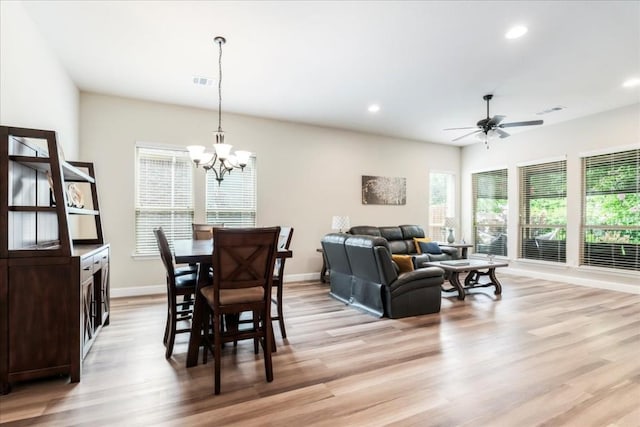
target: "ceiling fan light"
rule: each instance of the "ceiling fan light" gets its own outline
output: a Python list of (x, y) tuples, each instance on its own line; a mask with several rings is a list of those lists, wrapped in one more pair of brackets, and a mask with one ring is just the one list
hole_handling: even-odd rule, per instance
[(509, 29), (505, 34), (505, 38), (510, 39), (516, 39), (521, 37), (528, 32), (528, 28), (524, 26), (520, 25), (518, 25)]
[(476, 136), (477, 139), (483, 142), (486, 142), (494, 139), (498, 137), (499, 137), (499, 133), (494, 130), (495, 129), (491, 129), (486, 132), (479, 132)]

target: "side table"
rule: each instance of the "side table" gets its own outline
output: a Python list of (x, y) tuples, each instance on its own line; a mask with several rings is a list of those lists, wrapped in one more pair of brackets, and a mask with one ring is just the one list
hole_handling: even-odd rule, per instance
[(321, 248), (317, 248), (316, 251), (322, 254), (322, 258), (323, 262), (322, 267), (320, 274), (320, 281), (323, 283), (328, 283), (329, 281), (329, 275), (327, 271), (327, 264), (323, 249)]
[(468, 257), (468, 248), (470, 248), (474, 246), (472, 244), (460, 243), (436, 242), (440, 246), (446, 246), (456, 248), (460, 250), (461, 254), (461, 259), (467, 259)]

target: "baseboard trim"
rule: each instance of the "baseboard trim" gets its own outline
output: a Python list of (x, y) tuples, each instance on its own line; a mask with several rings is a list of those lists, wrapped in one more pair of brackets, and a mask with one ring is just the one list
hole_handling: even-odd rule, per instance
[[(545, 273), (538, 271), (534, 272), (524, 269), (508, 267), (497, 271), (510, 274), (553, 281), (575, 285), (595, 288), (635, 294), (640, 294), (640, 286), (629, 285), (612, 282), (588, 279), (569, 276), (561, 274)], [(119, 298), (165, 294), (167, 289), (164, 284), (158, 285), (117, 288), (111, 288), (111, 298)], [(285, 275), (284, 282), (294, 282), (315, 281), (319, 280), (319, 272), (307, 273), (289, 275)]]
[[(163, 285), (137, 286), (118, 288), (112, 288), (110, 291), (111, 298), (121, 298), (141, 296), (146, 296), (157, 295), (166, 293), (166, 285), (162, 284)], [(308, 273), (288, 275), (284, 275), (284, 283), (291, 282), (316, 281), (319, 280), (320, 272)]]
[[(530, 271), (530, 270), (508, 267), (500, 270), (506, 273), (526, 277), (535, 278), (588, 287), (623, 292), (633, 294), (640, 294), (640, 286), (637, 286), (606, 281), (588, 279), (560, 274), (546, 273), (538, 271)], [(496, 271), (498, 276), (500, 271)]]
[(166, 285), (161, 285), (140, 286), (134, 287), (111, 288), (110, 293), (111, 298), (120, 298), (142, 296), (146, 296), (162, 294), (166, 294)]

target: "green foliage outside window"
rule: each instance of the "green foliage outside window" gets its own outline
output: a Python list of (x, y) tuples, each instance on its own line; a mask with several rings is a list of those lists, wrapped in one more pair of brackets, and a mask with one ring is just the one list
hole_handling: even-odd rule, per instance
[(588, 159), (585, 184), (586, 189), (585, 202), (585, 225), (599, 227), (605, 226), (630, 228), (621, 230), (601, 228), (591, 228), (585, 235), (585, 241), (592, 243), (627, 243), (640, 244), (640, 169), (638, 164), (637, 149), (633, 152), (619, 153), (619, 158), (612, 161), (609, 156), (598, 156)]

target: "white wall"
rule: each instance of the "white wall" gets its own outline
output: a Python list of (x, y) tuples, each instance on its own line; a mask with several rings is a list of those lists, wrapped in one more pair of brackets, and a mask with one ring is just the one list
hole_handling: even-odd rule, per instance
[[(410, 223), (427, 225), (428, 175), (431, 169), (459, 172), (459, 148), (231, 114), (223, 113), (223, 125), (228, 143), (257, 154), (258, 192), (258, 226), (289, 225), (295, 228), (292, 244), (294, 258), (287, 261), (286, 273), (289, 279), (317, 279), (321, 266), (321, 255), (316, 252), (323, 235), (330, 231), (332, 215), (349, 215), (352, 225), (396, 225)], [(105, 237), (112, 245), (112, 286), (114, 294), (144, 292), (144, 287), (161, 285), (165, 279), (160, 259), (136, 260), (132, 258), (134, 246), (134, 148), (137, 141), (184, 146), (196, 143), (209, 146), (213, 141), (213, 132), (217, 127), (217, 114), (212, 111), (81, 92), (80, 105), (80, 121), (81, 157), (95, 161)], [(407, 177), (407, 204), (403, 206), (368, 206), (361, 203), (361, 175)], [(195, 188), (197, 203), (203, 204), (204, 188)]]
[(465, 147), (462, 151), (461, 162), (461, 193), (463, 233), (467, 236), (472, 236), (472, 203), (471, 174), (478, 171), (508, 168), (509, 201), (508, 236), (518, 236), (518, 176), (517, 165), (525, 162), (565, 157), (567, 161), (567, 203), (568, 207), (567, 230), (567, 265), (517, 260), (518, 242), (515, 238), (508, 240), (508, 250), (511, 270), (516, 273), (536, 277), (564, 280), (571, 283), (640, 292), (640, 274), (621, 270), (601, 269), (578, 266), (580, 241), (581, 205), (581, 164), (579, 154), (617, 148), (640, 147), (640, 103), (630, 106), (554, 125), (545, 126), (490, 143), (490, 150), (485, 149), (484, 144), (477, 144)]
[(62, 144), (66, 158), (79, 160), (78, 137), (79, 91), (47, 44), (24, 9), (21, 2), (9, 1), (0, 1), (0, 124), (15, 127), (35, 128), (56, 131), (58, 142)]

